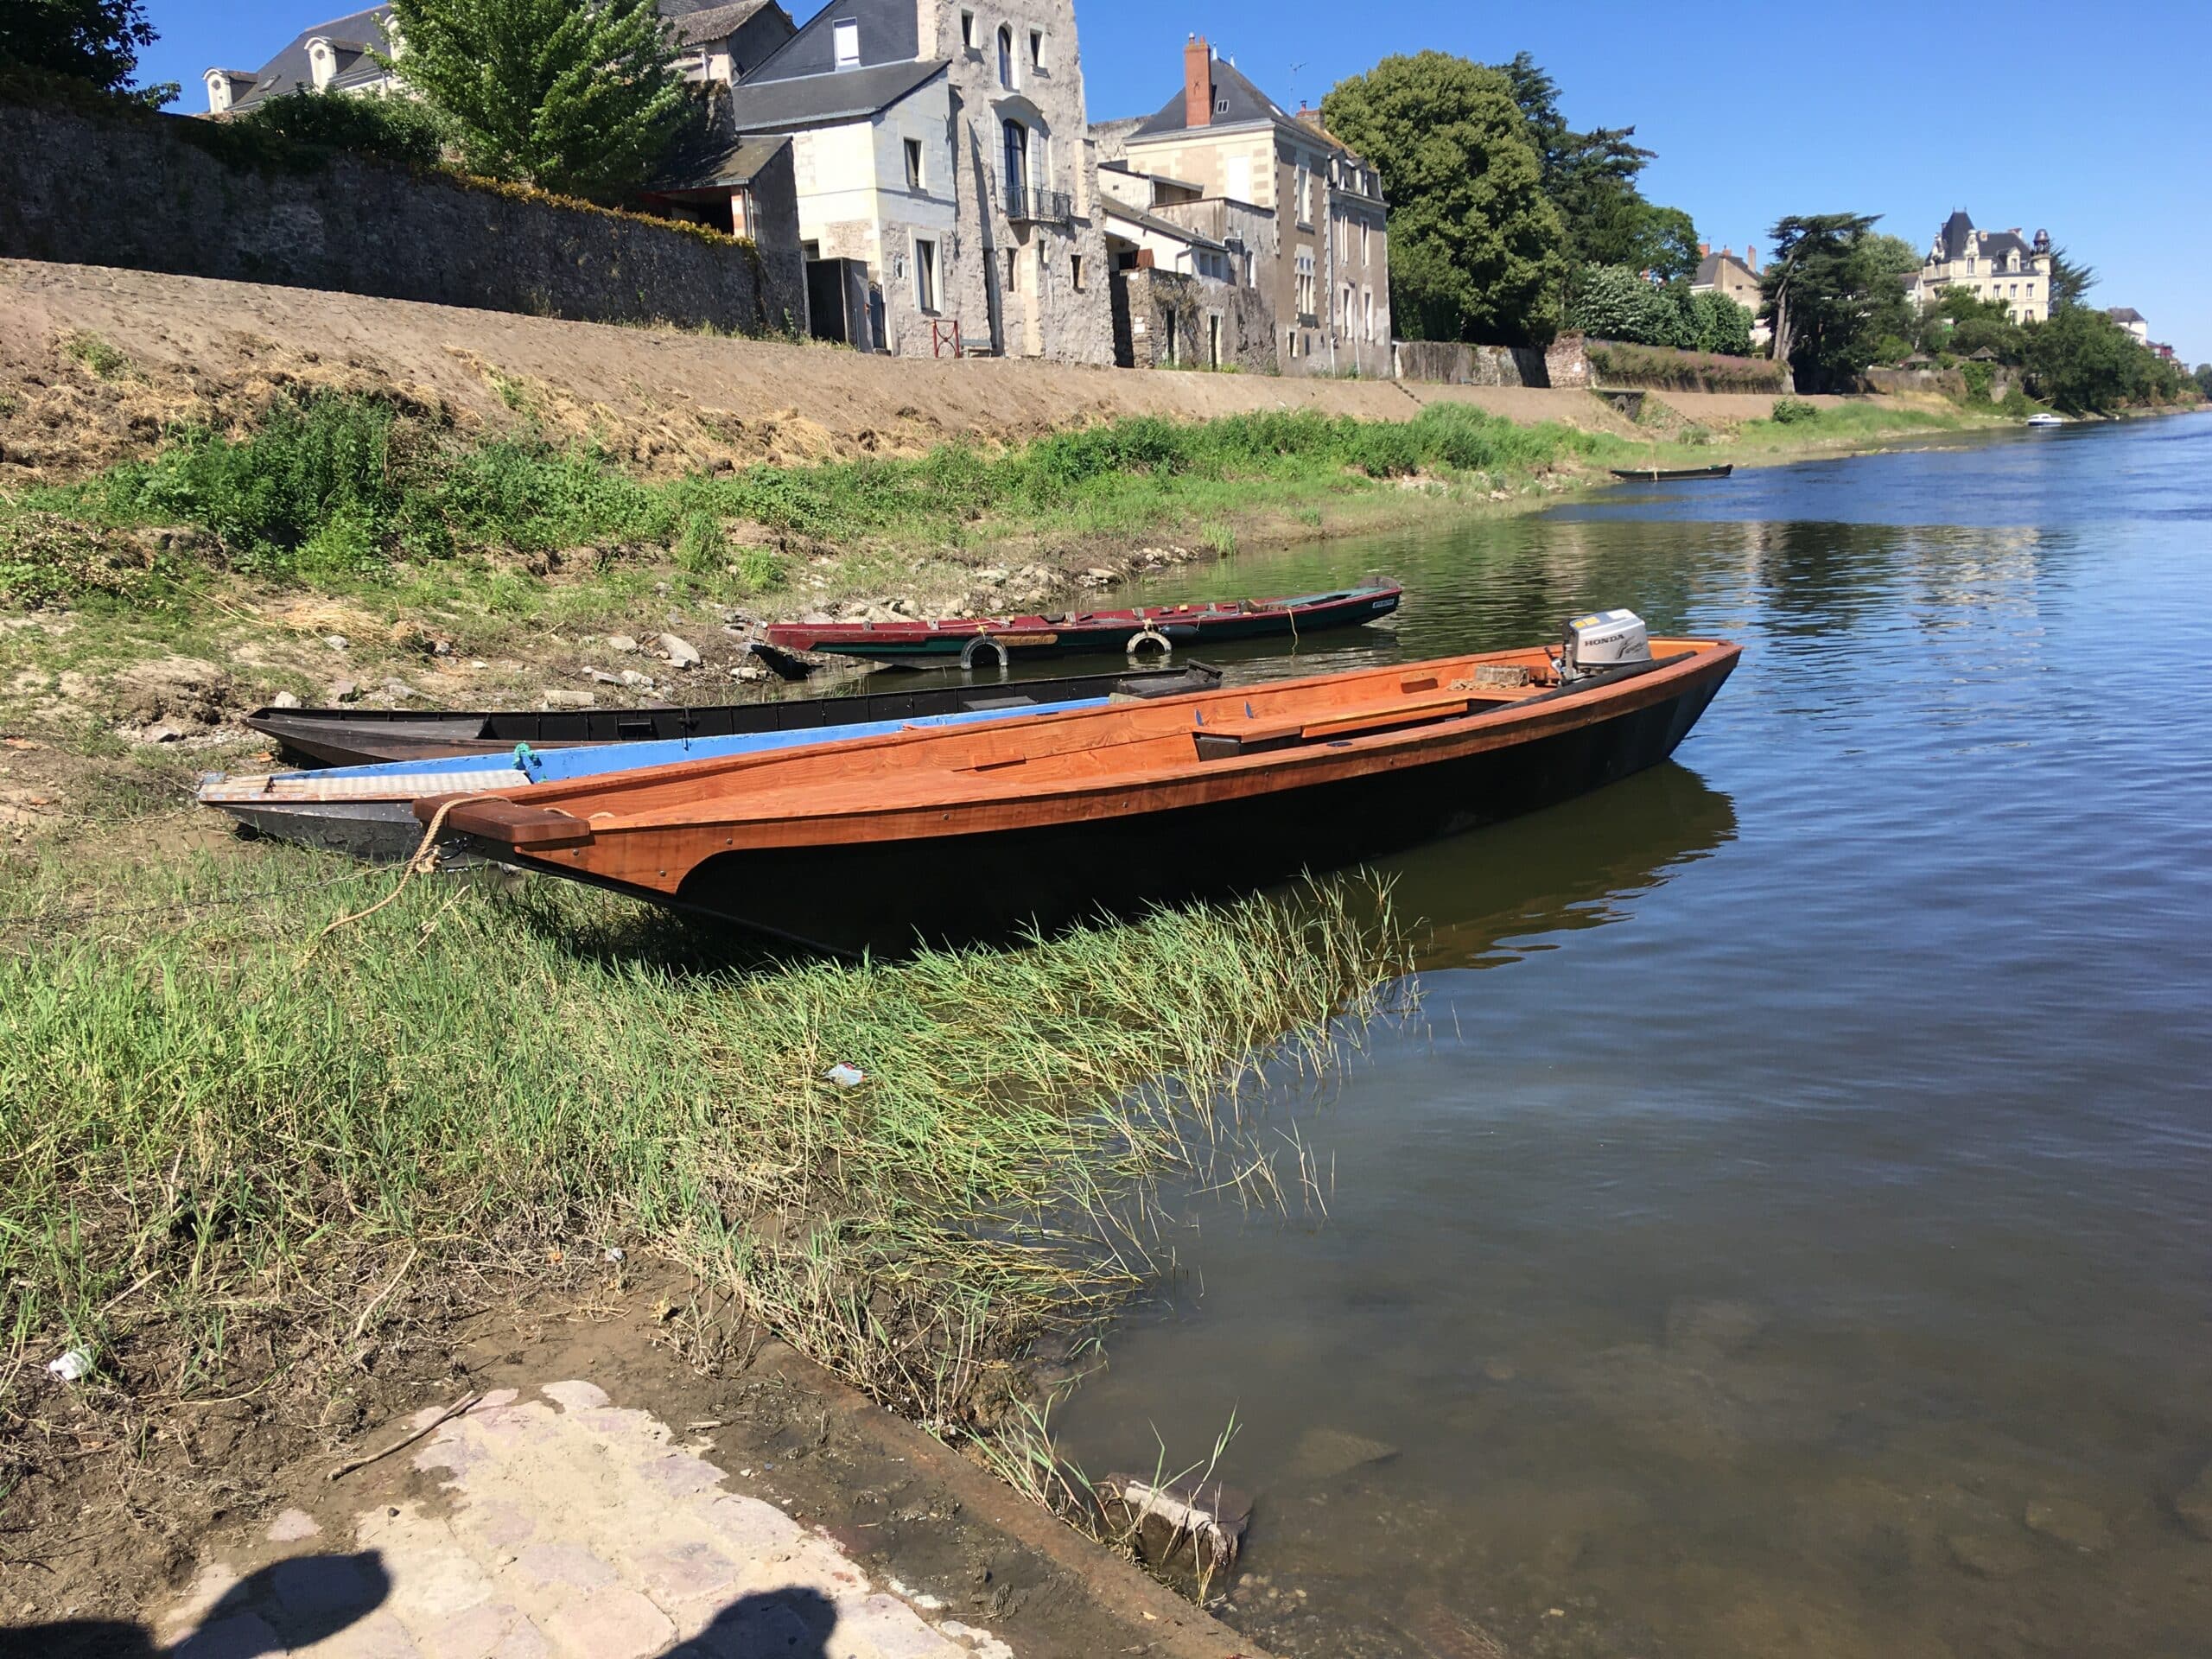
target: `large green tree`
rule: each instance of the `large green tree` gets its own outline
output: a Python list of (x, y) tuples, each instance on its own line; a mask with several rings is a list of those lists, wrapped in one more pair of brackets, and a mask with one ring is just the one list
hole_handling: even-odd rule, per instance
[(2093, 267), (2071, 261), (2063, 247), (2055, 247), (2051, 252), (2048, 282), (2050, 312), (2055, 313), (2079, 305), (2097, 281), (2097, 274)]
[(1560, 111), (1558, 84), (1524, 51), (1500, 67), (1527, 124), (1529, 140), (1539, 156), (1546, 193), (1560, 213), (1566, 232), (1567, 257), (1575, 271), (1595, 266), (1623, 265), (1669, 281), (1693, 276), (1700, 259), (1695, 226), (1688, 213), (1649, 202), (1640, 193), (1640, 175), (1656, 153), (1634, 143), (1635, 127), (1573, 131)]
[(1885, 340), (1907, 338), (1916, 320), (1904, 292), (1901, 257), (1919, 261), (1897, 239), (1872, 231), (1879, 216), (1840, 213), (1785, 217), (1771, 229), (1775, 251), (1762, 280), (1762, 292), (1772, 326), (1775, 356), (1789, 364), (1797, 391), (1812, 392), (1849, 391), (1859, 372), (1878, 359)]
[(1965, 358), (1986, 348), (1993, 351), (2000, 361), (2016, 365), (2023, 360), (2025, 337), (2020, 326), (2013, 321), (2010, 307), (2003, 298), (1983, 299), (1962, 286), (1948, 287), (1933, 303), (1922, 310), (1912, 340), (1920, 351), (1931, 354), (1946, 352)]
[(464, 160), (474, 170), (579, 195), (614, 197), (647, 181), (693, 116), (673, 62), (674, 48), (652, 0), (392, 0), (405, 48), (394, 67), (407, 82), (448, 117)]
[(2076, 304), (2067, 307), (2027, 333), (2027, 373), (2036, 395), (2067, 410), (2078, 413), (2108, 413), (2132, 404), (2170, 399), (2179, 393), (2182, 377), (2177, 365), (2160, 359), (2103, 311)]
[(128, 94), (158, 107), (179, 94), (175, 82), (143, 89), (132, 88), (140, 51), (159, 38), (145, 17), (141, 0), (0, 0), (0, 62), (86, 82), (107, 92)]
[(1543, 188), (1541, 166), (1506, 76), (1463, 58), (1430, 50), (1413, 56), (1393, 56), (1330, 91), (1321, 111), (1328, 129), (1376, 166), (1391, 205), (1391, 271), (1394, 316), (1410, 338), (1544, 343), (1557, 329), (1566, 267), (1560, 219)]

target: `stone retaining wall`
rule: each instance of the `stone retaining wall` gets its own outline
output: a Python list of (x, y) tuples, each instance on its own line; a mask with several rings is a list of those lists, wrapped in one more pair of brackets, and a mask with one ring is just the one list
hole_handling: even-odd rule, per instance
[(594, 321), (662, 322), (750, 334), (804, 332), (804, 279), (796, 258), (764, 263), (752, 245), (654, 221), (543, 199), (355, 156), (303, 151), (256, 166), (227, 135), (191, 118), (0, 103), (0, 256), (247, 281)]
[(1402, 340), (1395, 343), (1395, 374), (1400, 380), (1452, 385), (1574, 389), (1590, 386), (1592, 378), (1581, 334), (1562, 334), (1546, 349), (1452, 342)]

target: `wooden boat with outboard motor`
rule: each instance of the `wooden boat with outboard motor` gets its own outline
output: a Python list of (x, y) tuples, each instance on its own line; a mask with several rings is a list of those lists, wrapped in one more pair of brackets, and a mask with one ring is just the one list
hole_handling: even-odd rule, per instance
[(1613, 476), (1622, 480), (1653, 483), (1669, 483), (1728, 479), (1732, 474), (1732, 463), (1702, 467), (1667, 469), (1655, 468), (1611, 468)]
[(1285, 597), (1044, 614), (887, 622), (777, 623), (762, 631), (768, 644), (785, 650), (830, 652), (907, 665), (958, 663), (965, 668), (1021, 657), (1135, 652), (1154, 643), (1166, 650), (1265, 638), (1289, 638), (1376, 621), (1396, 610), (1403, 593), (1399, 584), (1380, 581), (1350, 588)]
[[(505, 751), (237, 777), (215, 772), (202, 779), (196, 795), (200, 804), (224, 811), (258, 835), (378, 861), (404, 860), (419, 846), (423, 832), (410, 809), (417, 798), (544, 785), (671, 764), (855, 742), (912, 730), (981, 724), (1216, 688), (1223, 676), (1210, 665), (1192, 663), (1183, 669), (968, 689), (976, 707), (937, 707), (950, 699), (929, 694), (847, 698), (799, 708), (888, 709), (890, 718), (595, 745), (537, 747), (519, 741)], [(933, 711), (912, 713), (918, 702)]]
[(372, 710), (346, 708), (260, 709), (243, 723), (277, 741), (281, 759), (296, 766), (345, 766), (510, 753), (520, 743), (537, 750), (639, 742), (678, 742), (762, 733), (802, 731), (994, 709), (1011, 709), (1118, 695), (1169, 695), (1206, 689), (1220, 681), (1219, 671), (1195, 660), (1184, 665), (1020, 681), (991, 680), (825, 698), (759, 701), (734, 704), (572, 710), (461, 711)]
[(913, 732), (838, 748), (685, 764), (544, 787), (416, 803), (416, 816), (475, 853), (721, 918), (769, 938), (842, 953), (896, 952), (925, 943), (1001, 939), (1157, 902), (1235, 892), (1349, 864), (1553, 804), (1662, 762), (1683, 740), (1737, 664), (1741, 647), (1713, 639), (1650, 639), (1630, 612), (1575, 618), (1562, 645), (1456, 657), (1022, 719), (982, 729)]

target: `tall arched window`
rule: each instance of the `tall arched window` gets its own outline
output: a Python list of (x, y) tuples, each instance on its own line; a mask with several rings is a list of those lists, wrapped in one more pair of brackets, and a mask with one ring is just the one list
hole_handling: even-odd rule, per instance
[(1020, 213), (1026, 209), (1030, 173), (1029, 163), (1029, 132), (1025, 124), (1009, 118), (1002, 123), (1004, 161), (1002, 181), (1007, 210), (1011, 213)]
[(998, 76), (1002, 87), (1011, 90), (1015, 88), (1018, 84), (1014, 33), (1010, 26), (1001, 25), (997, 33)]

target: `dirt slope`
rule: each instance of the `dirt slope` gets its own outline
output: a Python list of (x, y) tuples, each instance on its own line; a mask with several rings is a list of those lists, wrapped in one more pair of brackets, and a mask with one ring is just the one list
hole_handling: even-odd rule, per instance
[[(287, 385), (387, 390), (468, 423), (508, 424), (531, 416), (554, 434), (595, 437), (631, 465), (658, 474), (706, 465), (918, 452), (956, 436), (1015, 442), (1071, 426), (1141, 413), (1195, 420), (1249, 410), (1307, 408), (1372, 419), (1408, 419), (1427, 401), (1465, 401), (1522, 421), (1553, 419), (1635, 436), (1636, 430), (1588, 392), (1512, 388), (1484, 389), (1192, 373), (1138, 373), (1013, 360), (897, 361), (835, 349), (569, 321), (323, 292), (94, 267), (0, 260), (0, 483), (63, 480), (150, 448), (165, 422), (188, 417), (226, 424), (247, 416)], [(1692, 418), (1731, 422), (1764, 414), (1770, 399), (1669, 396)]]

